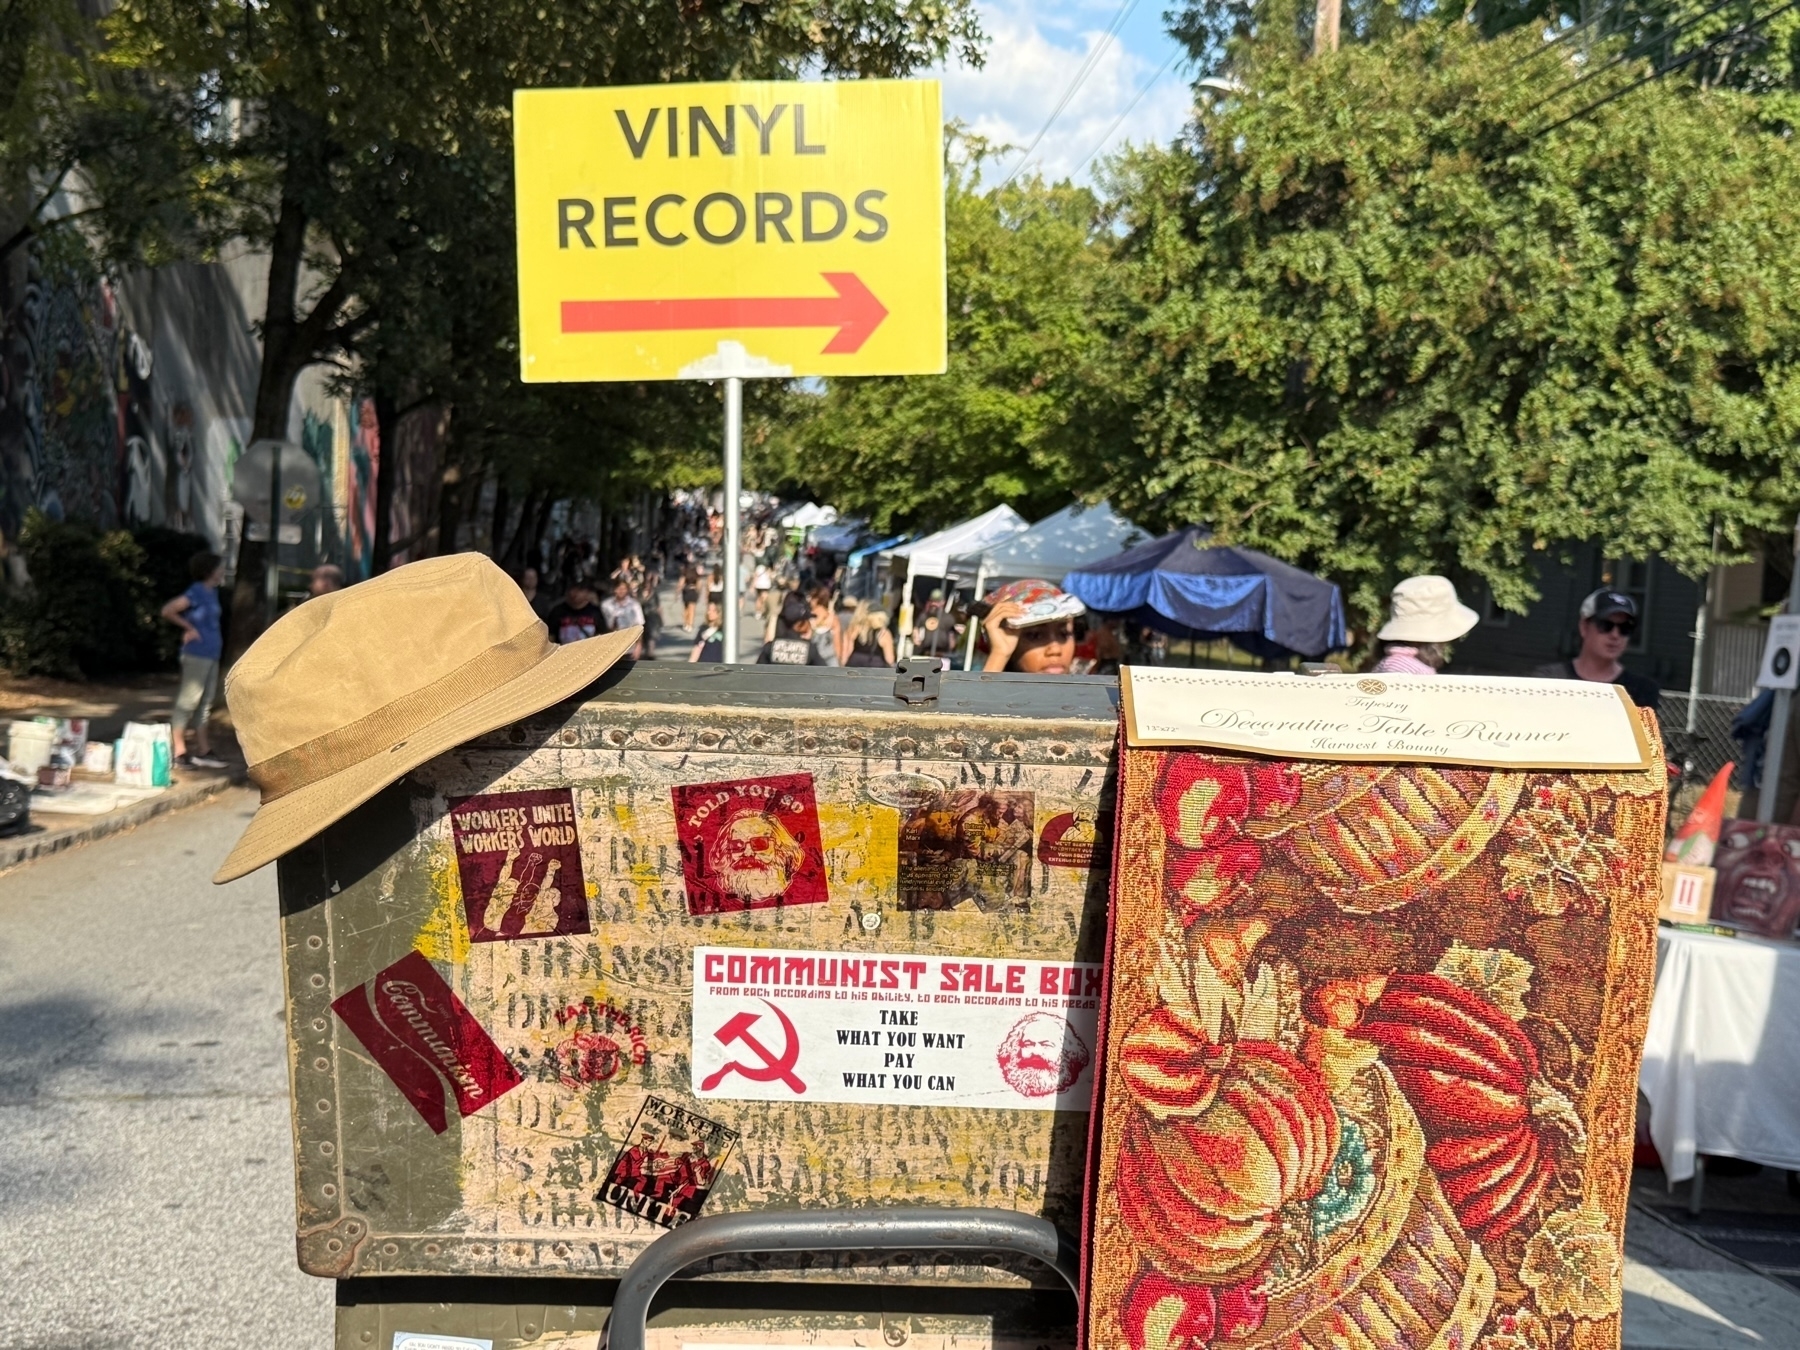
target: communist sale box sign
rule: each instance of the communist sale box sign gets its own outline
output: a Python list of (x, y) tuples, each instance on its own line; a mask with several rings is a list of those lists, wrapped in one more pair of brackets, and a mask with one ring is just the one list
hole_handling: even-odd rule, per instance
[(940, 90), (933, 80), (794, 83), (746, 82), (518, 91), (514, 102), (523, 379), (531, 381), (711, 378), (723, 373), (777, 376), (939, 373), (945, 367), (945, 281)]

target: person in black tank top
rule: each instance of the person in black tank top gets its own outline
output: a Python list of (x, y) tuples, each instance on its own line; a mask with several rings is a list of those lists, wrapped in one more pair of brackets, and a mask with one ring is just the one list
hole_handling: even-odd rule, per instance
[(867, 601), (858, 603), (848, 630), (850, 649), (843, 665), (850, 667), (875, 668), (892, 668), (895, 664), (895, 653), (892, 635), (889, 629), (889, 617), (884, 609), (872, 607)]

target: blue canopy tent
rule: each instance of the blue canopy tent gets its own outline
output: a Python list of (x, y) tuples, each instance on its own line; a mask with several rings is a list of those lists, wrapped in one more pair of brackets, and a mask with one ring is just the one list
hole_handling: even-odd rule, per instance
[(1066, 574), (1061, 585), (1093, 610), (1151, 626), (1178, 638), (1210, 639), (1223, 636), (1251, 654), (1264, 657), (1318, 657), (1345, 646), (1348, 637), (1339, 587), (1267, 555), (1241, 547), (1208, 545), (1210, 533), (1199, 527), (1189, 527), (1142, 544), (1110, 558)]
[(911, 533), (902, 533), (891, 537), (858, 547), (846, 556), (844, 588), (846, 594), (859, 599), (874, 599), (873, 567), (868, 564), (884, 550), (912, 539)]

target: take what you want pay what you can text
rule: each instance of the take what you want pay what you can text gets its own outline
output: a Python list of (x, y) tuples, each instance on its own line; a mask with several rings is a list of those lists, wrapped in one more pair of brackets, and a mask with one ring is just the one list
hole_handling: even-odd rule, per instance
[(938, 85), (932, 81), (748, 82), (520, 91), (514, 96), (523, 377), (526, 381), (715, 378), (722, 373), (777, 376), (939, 373), (945, 368), (945, 289), (941, 116)]
[(1102, 977), (1099, 964), (974, 958), (937, 954), (697, 947), (693, 954), (692, 1091), (697, 1098), (914, 1106), (929, 1105), (1024, 1110), (1088, 1110)]

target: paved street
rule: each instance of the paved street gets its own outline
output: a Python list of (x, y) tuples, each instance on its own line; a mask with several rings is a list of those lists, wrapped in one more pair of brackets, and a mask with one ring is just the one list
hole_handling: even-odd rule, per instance
[(236, 789), (210, 803), (0, 876), (0, 1299), (0, 1347), (14, 1350), (98, 1350), (113, 1346), (324, 1348), (331, 1340), (331, 1286), (298, 1273), (294, 1263), (292, 1177), (281, 1017), (282, 992), (273, 868), (219, 889), (207, 879), (249, 814), (254, 794)]
[[(282, 996), (273, 868), (221, 889), (207, 880), (250, 811), (253, 794), (235, 789), (211, 802), (0, 876), (0, 1289), (0, 1350), (93, 1350), (129, 1346), (321, 1350), (331, 1344), (331, 1287), (296, 1271), (292, 1245), (292, 1179), (281, 1022)], [(1675, 1228), (1634, 1211), (1628, 1241), (1625, 1344), (1662, 1350), (1800, 1350), (1800, 1294), (1696, 1243)]]

